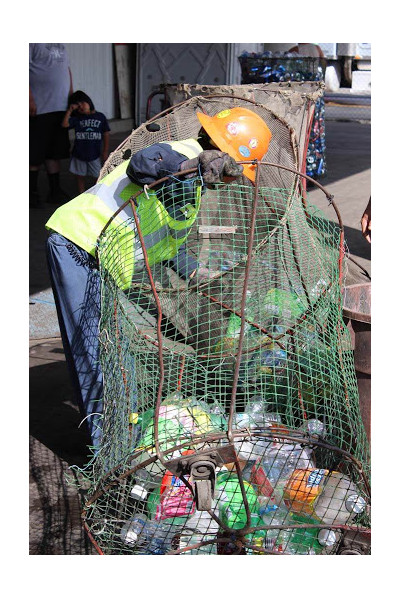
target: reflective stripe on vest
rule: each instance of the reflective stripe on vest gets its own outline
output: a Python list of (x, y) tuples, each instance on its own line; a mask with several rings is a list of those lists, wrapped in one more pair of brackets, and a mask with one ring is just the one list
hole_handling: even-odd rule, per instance
[[(126, 174), (128, 160), (123, 162), (90, 189), (59, 208), (46, 223), (47, 228), (56, 231), (89, 253), (95, 255), (98, 237), (106, 224), (116, 211), (133, 195), (143, 189), (130, 181)], [(154, 191), (149, 190), (147, 194), (142, 193), (137, 198), (137, 211), (150, 265), (173, 258), (187, 237), (200, 208), (201, 188), (199, 184), (196, 194), (195, 206), (188, 202), (186, 206), (186, 220), (174, 220), (168, 213)], [(143, 252), (129, 203), (108, 225), (102, 245), (102, 262), (121, 288), (125, 289), (130, 286), (135, 263), (143, 259)], [(203, 150), (195, 139), (178, 142), (165, 142), (173, 149), (190, 159), (197, 156)]]

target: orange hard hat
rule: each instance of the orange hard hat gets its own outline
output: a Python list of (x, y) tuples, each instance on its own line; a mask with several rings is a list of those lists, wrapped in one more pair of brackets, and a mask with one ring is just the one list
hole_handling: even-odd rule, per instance
[[(227, 153), (237, 161), (246, 160), (261, 160), (267, 152), (272, 135), (270, 130), (262, 118), (252, 111), (245, 108), (238, 107), (224, 110), (212, 117), (197, 111), (197, 116), (201, 124), (214, 143), (218, 146), (220, 150)], [(244, 175), (254, 182), (255, 180), (255, 165), (247, 164), (243, 166)]]

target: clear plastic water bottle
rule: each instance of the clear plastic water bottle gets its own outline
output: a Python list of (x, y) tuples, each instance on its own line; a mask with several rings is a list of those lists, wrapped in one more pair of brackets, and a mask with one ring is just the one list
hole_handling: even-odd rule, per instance
[(326, 428), (325, 424), (321, 421), (317, 419), (310, 419), (305, 421), (299, 429), (299, 431), (308, 433), (311, 436), (317, 436), (323, 439), (326, 435)]
[(198, 408), (203, 410), (203, 412), (207, 414), (210, 420), (207, 426), (208, 430), (226, 430), (227, 426), (227, 417), (224, 410), (217, 402), (210, 404), (206, 402), (201, 400), (197, 400), (196, 404)]
[(314, 506), (315, 513), (324, 523), (331, 524), (344, 524), (349, 522), (366, 509), (366, 501), (360, 494), (357, 488), (348, 477), (338, 472), (331, 472), (327, 477), (326, 482), (322, 491), (315, 501)]
[(259, 511), (259, 512), (265, 526), (279, 526), (283, 528), (270, 529), (266, 531), (265, 546), (266, 548), (278, 553), (292, 553), (290, 546), (291, 533), (290, 529), (285, 529), (284, 525), (290, 523), (290, 516), (288, 511), (283, 507), (277, 505), (269, 501), (267, 504), (262, 506)]
[[(282, 422), (279, 413), (270, 412), (266, 409), (267, 407), (261, 396), (255, 396), (250, 399), (243, 413), (235, 414), (234, 426), (241, 429), (259, 428), (263, 430), (273, 427), (274, 424)], [(248, 462), (247, 469), (251, 466), (264, 455), (266, 451), (271, 444), (271, 441), (263, 437), (252, 436), (251, 438), (239, 439), (235, 440), (235, 448), (239, 458), (240, 459)]]
[(162, 555), (175, 548), (174, 541), (182, 528), (170, 524), (166, 525), (161, 523), (149, 520), (144, 514), (134, 514), (123, 526), (120, 533), (120, 537), (125, 544), (135, 549), (135, 553), (146, 554)]
[(328, 285), (327, 281), (322, 278), (317, 281), (317, 282), (312, 288), (310, 292), (310, 295), (311, 299), (315, 300), (327, 289)]
[(130, 495), (134, 500), (139, 501), (146, 501), (147, 497), (149, 493), (160, 485), (162, 480), (162, 474), (154, 474), (150, 471), (142, 468), (137, 470), (135, 474), (136, 482), (130, 491)]
[(262, 465), (264, 469), (265, 475), (272, 484), (274, 484), (281, 480), (286, 480), (292, 474), (294, 470), (301, 468), (314, 468), (314, 463), (309, 451), (298, 444), (280, 443), (273, 446), (269, 447), (262, 458)]
[[(207, 511), (196, 511), (195, 514), (188, 519), (180, 535), (179, 542), (179, 548), (182, 549), (195, 544), (207, 541), (214, 541), (218, 532), (219, 526), (217, 523)], [(210, 543), (191, 550), (185, 551), (184, 554), (217, 554), (217, 548), (216, 543)], [(216, 502), (214, 499), (213, 504), (213, 510), (218, 517), (218, 510), (216, 507)]]
[[(166, 471), (164, 467), (157, 460), (145, 466), (137, 469), (134, 475), (135, 479), (135, 483), (130, 492), (131, 498), (138, 501), (145, 501), (149, 492), (160, 486), (163, 477)], [(132, 463), (132, 467), (137, 465), (139, 466), (144, 462), (151, 458), (152, 454), (144, 450)]]
[(234, 441), (235, 450), (239, 459), (247, 463), (254, 463), (262, 458), (267, 450), (271, 443), (270, 441), (263, 439), (259, 438), (259, 439), (252, 437), (251, 439), (247, 438), (243, 440), (238, 439)]
[(268, 406), (262, 396), (252, 396), (249, 401), (245, 408), (244, 412), (249, 418), (249, 423), (254, 426), (259, 425), (264, 426), (274, 422), (281, 423), (281, 418), (279, 413), (269, 411)]

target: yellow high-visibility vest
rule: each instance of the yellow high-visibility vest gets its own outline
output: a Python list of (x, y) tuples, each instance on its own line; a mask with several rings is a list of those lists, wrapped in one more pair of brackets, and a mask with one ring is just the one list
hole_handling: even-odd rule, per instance
[[(57, 209), (46, 224), (46, 228), (59, 233), (94, 256), (96, 252), (98, 239), (108, 221), (125, 202), (144, 188), (131, 182), (126, 173), (129, 160), (125, 160), (99, 182), (91, 188)], [(141, 193), (136, 199), (140, 228), (150, 265), (173, 258), (187, 238), (200, 208), (201, 196), (201, 186), (199, 182), (193, 200), (193, 191), (184, 208), (185, 219), (179, 220), (172, 218), (153, 190)], [(140, 270), (143, 266), (143, 250), (129, 203), (108, 225), (101, 242), (99, 256), (101, 262), (122, 289), (129, 288), (136, 267), (140, 263)], [(178, 142), (163, 142), (189, 159), (195, 158), (203, 151), (197, 140), (189, 139)]]

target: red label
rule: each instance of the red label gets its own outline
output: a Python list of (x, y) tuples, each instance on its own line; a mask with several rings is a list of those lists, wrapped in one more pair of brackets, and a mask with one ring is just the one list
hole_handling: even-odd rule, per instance
[(257, 462), (253, 467), (251, 471), (250, 480), (252, 484), (257, 486), (258, 494), (263, 496), (272, 497), (274, 491), (272, 486), (265, 474), (264, 470), (262, 466), (261, 462)]

